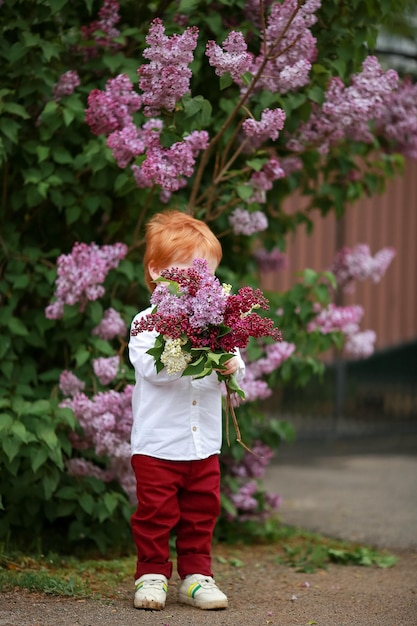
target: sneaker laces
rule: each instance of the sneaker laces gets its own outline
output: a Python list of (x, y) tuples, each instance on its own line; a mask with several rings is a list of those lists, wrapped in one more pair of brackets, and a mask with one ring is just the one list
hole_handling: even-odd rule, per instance
[(163, 589), (165, 584), (165, 581), (161, 579), (147, 579), (137, 583), (136, 588), (141, 585), (141, 588), (154, 588)]

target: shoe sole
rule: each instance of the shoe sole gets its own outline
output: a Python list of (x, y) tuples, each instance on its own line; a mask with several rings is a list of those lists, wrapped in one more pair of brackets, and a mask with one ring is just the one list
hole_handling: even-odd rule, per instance
[(143, 599), (145, 600), (138, 601), (134, 601), (134, 606), (136, 609), (155, 610), (160, 611), (158, 610), (163, 610), (165, 606), (165, 603), (163, 603), (157, 602), (153, 600), (149, 600)]
[(203, 610), (207, 610), (226, 609), (228, 606), (228, 600), (209, 601), (203, 602), (196, 599), (185, 596), (180, 595), (178, 599), (180, 604), (184, 604), (192, 606)]

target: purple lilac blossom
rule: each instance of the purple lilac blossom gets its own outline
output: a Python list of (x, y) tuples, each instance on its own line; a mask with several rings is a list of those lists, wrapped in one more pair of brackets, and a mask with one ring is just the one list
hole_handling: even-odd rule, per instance
[(85, 60), (96, 57), (99, 53), (98, 46), (112, 50), (114, 52), (118, 50), (122, 47), (120, 43), (115, 42), (114, 39), (120, 35), (120, 31), (116, 28), (116, 24), (120, 21), (119, 10), (120, 6), (118, 0), (104, 0), (101, 8), (99, 11), (99, 19), (94, 21), (87, 26), (82, 26), (81, 31), (83, 39), (88, 40), (94, 39), (96, 46), (82, 49)]
[(253, 189), (253, 194), (247, 201), (248, 203), (252, 203), (256, 202), (262, 204), (266, 202), (266, 191), (272, 189), (274, 181), (284, 177), (286, 175), (279, 162), (275, 157), (272, 157), (262, 168), (261, 170), (253, 173), (248, 183)]
[(95, 300), (101, 297), (105, 291), (102, 285), (108, 272), (119, 265), (119, 261), (127, 255), (127, 245), (120, 243), (100, 247), (96, 244), (76, 243), (70, 254), (58, 256), (57, 263), (58, 267), (55, 294), (56, 301), (47, 307), (45, 311), (46, 317), (50, 319), (57, 319), (63, 316), (64, 304), (73, 305), (80, 302), (80, 310), (83, 311), (88, 301)]
[(382, 137), (392, 144), (395, 151), (400, 153), (409, 158), (417, 159), (417, 83), (412, 83), (411, 79), (406, 78), (392, 94), (390, 100), (383, 113), (377, 121), (375, 131), (377, 135)]
[(363, 281), (370, 278), (375, 283), (380, 281), (396, 254), (394, 249), (390, 247), (385, 247), (380, 250), (372, 257), (368, 244), (358, 244), (352, 248), (344, 247), (337, 252), (330, 269), (334, 274), (339, 287), (346, 290), (352, 287), (352, 281), (357, 280)]
[(344, 139), (349, 138), (358, 141), (369, 143), (375, 139), (369, 128), (369, 121), (373, 120), (377, 123), (384, 117), (384, 113), (390, 105), (393, 93), (398, 84), (398, 74), (393, 70), (383, 71), (376, 57), (368, 56), (363, 63), (361, 72), (352, 76), (351, 85), (346, 87), (339, 77), (334, 77), (330, 80), (322, 108), (314, 104), (310, 118), (307, 122), (301, 124), (297, 136), (290, 139), (286, 146), (292, 151), (301, 152), (308, 146), (316, 147), (320, 153), (326, 154), (332, 146)]
[(370, 329), (362, 332), (353, 333), (348, 336), (344, 347), (345, 351), (356, 358), (368, 358), (374, 351), (374, 344), (376, 340), (376, 333)]
[(104, 340), (110, 340), (118, 336), (125, 336), (127, 332), (127, 328), (126, 324), (118, 312), (114, 308), (110, 308), (105, 310), (103, 318), (99, 324), (92, 330), (92, 334), (98, 336)]
[(339, 331), (345, 334), (350, 334), (358, 330), (358, 325), (363, 316), (364, 311), (362, 307), (358, 305), (346, 306), (338, 306), (331, 302), (327, 307), (318, 311), (316, 317), (307, 324), (307, 331), (310, 332), (317, 330), (323, 334)]
[(270, 251), (260, 248), (254, 252), (254, 258), (258, 266), (259, 270), (263, 273), (274, 272), (288, 268), (288, 256), (277, 248), (275, 248)]
[(77, 71), (73, 70), (69, 70), (61, 75), (58, 82), (54, 85), (53, 90), (54, 101), (59, 101), (63, 96), (70, 95), (74, 92), (75, 88), (80, 85), (80, 80)]
[(268, 139), (275, 141), (279, 135), (279, 131), (283, 128), (286, 116), (285, 112), (281, 109), (276, 109), (272, 110), (267, 108), (262, 111), (260, 122), (250, 118), (249, 118), (244, 121), (242, 125), (243, 130), (247, 136), (256, 138), (261, 144)]
[(150, 60), (149, 64), (140, 66), (138, 70), (139, 80), (139, 86), (143, 93), (144, 114), (149, 117), (158, 115), (162, 110), (173, 111), (177, 103), (190, 89), (189, 85), (192, 73), (188, 66), (193, 60), (193, 53), (197, 44), (198, 28), (194, 26), (187, 28), (181, 35), (165, 36), (165, 28), (160, 18), (155, 18), (152, 23), (146, 38), (148, 46), (143, 53), (144, 57)]
[(223, 43), (223, 49), (214, 41), (208, 41), (206, 48), (206, 54), (209, 60), (210, 65), (215, 67), (215, 72), (219, 77), (228, 72), (234, 80), (239, 80), (245, 72), (249, 70), (253, 59), (253, 55), (247, 51), (247, 44), (241, 32), (231, 31)]
[(119, 367), (120, 361), (118, 355), (113, 357), (100, 357), (93, 360), (93, 366), (94, 372), (97, 377), (102, 385), (107, 385), (114, 380), (117, 375)]
[(260, 211), (250, 212), (244, 209), (236, 208), (229, 217), (229, 223), (235, 235), (244, 235), (249, 236), (257, 232), (260, 232), (268, 228), (268, 220), (265, 214)]
[(124, 74), (120, 74), (116, 78), (108, 80), (104, 92), (97, 89), (92, 90), (88, 97), (88, 107), (86, 111), (86, 121), (93, 133), (97, 135), (103, 134), (108, 135), (117, 130), (121, 131), (126, 126), (133, 123), (133, 113), (139, 110), (142, 104), (142, 100), (140, 96), (133, 91), (133, 85), (128, 76)]
[(315, 13), (321, 5), (320, 0), (308, 0), (302, 4), (295, 0), (285, 0), (281, 3), (275, 2), (268, 17), (264, 40), (261, 44), (261, 54), (255, 58), (250, 71), (255, 76), (263, 66), (262, 72), (256, 84), (256, 90), (267, 90), (273, 93), (284, 93), (290, 90), (294, 90), (305, 85), (309, 82), (309, 72), (317, 54), (316, 45), (316, 40), (309, 30), (317, 20)]
[(85, 389), (85, 383), (81, 380), (75, 375), (71, 372), (67, 370), (61, 371), (59, 382), (59, 387), (64, 396), (73, 396)]

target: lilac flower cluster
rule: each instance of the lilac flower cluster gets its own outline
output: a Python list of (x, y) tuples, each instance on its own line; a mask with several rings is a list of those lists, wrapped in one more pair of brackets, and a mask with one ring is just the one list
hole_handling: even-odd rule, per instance
[(112, 357), (100, 357), (93, 360), (93, 369), (95, 374), (99, 380), (102, 385), (107, 385), (115, 379), (117, 375), (119, 368), (120, 360), (118, 356), (114, 356)]
[(373, 354), (376, 335), (373, 330), (359, 331), (359, 323), (363, 315), (363, 308), (358, 305), (341, 307), (331, 303), (327, 308), (319, 310), (315, 318), (307, 325), (307, 331), (310, 332), (317, 330), (324, 334), (339, 331), (345, 335), (344, 350), (356, 358), (365, 358)]
[(186, 28), (182, 35), (165, 36), (165, 29), (161, 20), (157, 17), (152, 23), (145, 41), (150, 46), (143, 51), (143, 56), (152, 62), (140, 66), (138, 70), (139, 78), (139, 86), (143, 93), (144, 114), (149, 117), (158, 115), (162, 109), (169, 111), (173, 111), (178, 101), (189, 92), (189, 86), (192, 73), (188, 66), (193, 60), (193, 52), (197, 45), (198, 31), (197, 27)]
[(301, 3), (296, 0), (285, 0), (281, 3), (277, 2), (273, 4), (268, 18), (265, 39), (261, 46), (262, 53), (254, 60), (250, 70), (254, 76), (264, 66), (262, 73), (256, 85), (257, 90), (263, 89), (276, 93), (282, 93), (302, 87), (308, 83), (312, 63), (316, 57), (316, 40), (309, 30), (317, 20), (315, 13), (319, 8), (321, 4), (320, 0), (311, 0)]
[(60, 100), (63, 96), (70, 95), (74, 92), (75, 88), (80, 85), (80, 80), (77, 71), (73, 70), (69, 70), (61, 75), (58, 82), (53, 86), (53, 95), (56, 102)]
[[(207, 131), (193, 131), (181, 141), (173, 144), (168, 148), (159, 143), (163, 125), (162, 120), (150, 118), (142, 127), (137, 127), (133, 122), (133, 113), (139, 110), (146, 99), (135, 93), (130, 79), (122, 74), (108, 81), (104, 91), (94, 90), (89, 94), (86, 120), (94, 134), (108, 134), (107, 145), (111, 150), (120, 168), (125, 168), (137, 156), (145, 154), (145, 158), (141, 165), (131, 165), (135, 181), (138, 187), (151, 187), (155, 184), (160, 185), (165, 192), (175, 191), (184, 186), (187, 180), (193, 173), (196, 159), (200, 151), (207, 147), (209, 138)], [(161, 99), (160, 106), (165, 106)]]
[(380, 250), (372, 257), (368, 244), (358, 244), (352, 248), (344, 247), (340, 250), (336, 254), (330, 269), (334, 274), (339, 288), (347, 290), (352, 290), (354, 280), (361, 280), (370, 279), (375, 283), (380, 281), (395, 256), (395, 250), (391, 247), (385, 247)]
[(244, 73), (249, 71), (254, 56), (248, 52), (246, 42), (241, 32), (231, 31), (226, 39), (223, 43), (223, 49), (214, 41), (208, 41), (206, 48), (206, 54), (209, 60), (210, 65), (215, 67), (215, 72), (219, 77), (228, 72), (235, 81), (239, 81)]
[(253, 255), (259, 269), (263, 273), (274, 272), (288, 268), (288, 256), (277, 248), (273, 248), (270, 252), (263, 248), (260, 248), (255, 251)]
[(383, 71), (376, 57), (369, 56), (363, 61), (361, 73), (353, 75), (351, 85), (346, 88), (340, 78), (336, 77), (331, 79), (325, 96), (325, 100), (321, 108), (315, 104), (309, 120), (301, 125), (298, 132), (298, 136), (289, 140), (287, 147), (295, 152), (301, 152), (308, 146), (316, 147), (320, 153), (326, 154), (332, 146), (347, 138), (368, 143), (373, 142), (373, 136), (369, 127), (369, 121), (373, 120), (377, 123), (384, 118), (385, 112), (390, 106), (392, 95), (398, 84), (398, 74), (393, 70)]
[[(186, 316), (192, 329), (203, 329), (211, 325), (217, 325), (222, 323), (227, 301), (227, 294), (216, 276), (210, 273), (207, 262), (201, 259), (194, 260), (193, 269), (188, 269), (189, 281), (182, 281), (181, 292), (176, 296), (172, 294), (170, 288), (163, 282), (158, 284), (151, 297), (151, 304), (157, 307), (158, 315), (163, 316)], [(175, 280), (175, 274), (170, 271), (170, 278)], [(197, 279), (198, 283), (194, 282), (192, 278)]]
[(127, 328), (126, 324), (118, 312), (114, 308), (109, 308), (104, 313), (103, 320), (92, 330), (92, 334), (98, 336), (104, 340), (110, 340), (118, 336), (125, 336), (127, 332)]
[(295, 349), (295, 344), (282, 341), (283, 342), (265, 345), (265, 355), (255, 361), (247, 362), (244, 380), (240, 383), (245, 395), (244, 402), (250, 402), (259, 399), (265, 399), (271, 396), (272, 391), (263, 377), (268, 374), (279, 368), (281, 364), (289, 358), (293, 353)]
[(91, 399), (82, 392), (76, 393), (62, 401), (60, 406), (71, 408), (83, 431), (82, 437), (73, 432), (71, 439), (74, 448), (81, 451), (92, 447), (98, 456), (108, 457), (109, 461), (106, 471), (102, 472), (95, 465), (74, 459), (69, 462), (68, 468), (71, 473), (77, 475), (99, 475), (102, 479), (118, 481), (126, 492), (133, 503), (135, 499), (135, 485), (130, 466), (130, 451), (129, 440), (132, 423), (132, 415), (131, 400), (134, 386), (128, 384), (121, 393), (112, 390), (96, 394)]
[(318, 330), (323, 334), (328, 334), (334, 332), (339, 331), (345, 334), (350, 334), (358, 330), (358, 325), (363, 316), (364, 311), (362, 307), (358, 305), (348, 306), (338, 306), (331, 302), (326, 308), (320, 309), (319, 305), (317, 306), (318, 312), (316, 316), (307, 326), (307, 331), (312, 332)]
[[(274, 455), (272, 449), (261, 441), (255, 441), (252, 448), (253, 454), (246, 452), (242, 460), (238, 462), (230, 457), (224, 459), (230, 475), (236, 478), (239, 484), (237, 491), (226, 487), (225, 492), (235, 507), (237, 512), (233, 515), (229, 513), (229, 519), (241, 522), (248, 521), (254, 521), (263, 522), (274, 514), (281, 504), (281, 496), (277, 494), (271, 494), (261, 490), (259, 482), (264, 476), (266, 469)], [(260, 505), (263, 500), (263, 506)]]
[(240, 208), (236, 208), (231, 214), (228, 219), (230, 225), (235, 235), (244, 235), (249, 236), (257, 232), (260, 232), (268, 228), (268, 220), (266, 215), (261, 211), (250, 212), (247, 210)]
[(124, 74), (120, 74), (116, 78), (108, 80), (104, 92), (97, 89), (91, 91), (88, 97), (88, 107), (86, 111), (86, 121), (93, 133), (97, 135), (103, 134), (106, 135), (110, 134), (114, 131), (120, 131), (127, 126), (133, 123), (133, 113), (139, 110), (142, 105), (142, 100), (140, 96), (133, 91), (133, 85), (128, 76)]
[(250, 118), (249, 118), (244, 121), (242, 125), (243, 130), (247, 136), (256, 138), (256, 139), (260, 144), (269, 139), (275, 141), (279, 135), (279, 131), (283, 128), (286, 116), (285, 112), (281, 109), (272, 109), (267, 108), (262, 111), (260, 122)]
[(386, 139), (393, 145), (395, 150), (407, 157), (417, 159), (417, 83), (412, 83), (410, 79), (405, 79), (399, 86), (397, 90), (392, 92), (389, 104), (385, 109), (383, 113), (378, 120), (376, 126), (376, 133)]
[(54, 295), (57, 300), (46, 307), (45, 316), (50, 319), (58, 319), (63, 316), (65, 304), (72, 305), (80, 302), (80, 311), (83, 311), (88, 301), (96, 300), (105, 293), (103, 284), (108, 272), (119, 265), (119, 261), (127, 255), (127, 245), (120, 243), (112, 245), (106, 245), (101, 247), (96, 244), (75, 243), (71, 253), (67, 255), (62, 255), (57, 259), (58, 271), (58, 276)]
[(59, 382), (59, 387), (62, 393), (66, 396), (73, 396), (85, 389), (85, 383), (81, 380), (75, 375), (71, 372), (67, 370), (61, 371)]
[(91, 58), (98, 55), (97, 45), (115, 51), (121, 48), (120, 44), (113, 40), (120, 35), (120, 31), (116, 28), (116, 24), (120, 21), (119, 10), (120, 6), (118, 0), (104, 0), (102, 6), (99, 11), (99, 19), (95, 20), (87, 26), (80, 27), (83, 39), (88, 40), (94, 39), (96, 47), (83, 48), (83, 53), (85, 58)]
[(280, 162), (275, 157), (271, 157), (268, 162), (264, 165), (260, 171), (255, 171), (248, 182), (248, 185), (252, 187), (253, 191), (253, 195), (246, 201), (249, 203), (254, 203), (254, 202), (262, 204), (266, 202), (266, 192), (271, 189), (272, 189), (274, 181), (287, 176), (281, 166)]

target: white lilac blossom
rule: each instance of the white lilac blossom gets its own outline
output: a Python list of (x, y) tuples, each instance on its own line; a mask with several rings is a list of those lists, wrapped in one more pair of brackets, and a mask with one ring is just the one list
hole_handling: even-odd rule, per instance
[(169, 375), (182, 373), (191, 360), (191, 354), (182, 350), (182, 346), (186, 343), (183, 339), (179, 338), (173, 339), (166, 336), (164, 349), (160, 359), (166, 368)]
[(106, 385), (113, 381), (117, 375), (119, 367), (120, 361), (118, 355), (113, 357), (100, 357), (93, 360), (93, 369), (95, 374), (99, 380), (102, 385)]
[(124, 321), (118, 312), (114, 308), (110, 308), (104, 311), (103, 320), (92, 330), (92, 334), (98, 336), (102, 339), (106, 340), (110, 340), (118, 336), (125, 336), (127, 331), (127, 327)]
[(46, 317), (50, 319), (58, 319), (63, 316), (64, 304), (71, 305), (78, 303), (82, 312), (88, 301), (96, 300), (102, 296), (105, 291), (102, 285), (109, 271), (117, 266), (127, 253), (127, 245), (120, 243), (112, 245), (99, 246), (95, 244), (76, 243), (70, 254), (58, 256), (57, 263), (58, 267), (55, 294), (56, 301), (47, 306), (45, 311)]
[(376, 283), (380, 281), (396, 254), (394, 249), (390, 247), (385, 247), (380, 250), (372, 257), (368, 244), (358, 244), (352, 248), (344, 247), (337, 253), (330, 269), (334, 274), (339, 288), (347, 289), (352, 288), (352, 281), (357, 280), (363, 281), (369, 279)]
[(229, 217), (229, 223), (235, 235), (244, 235), (249, 236), (257, 232), (260, 232), (268, 228), (268, 220), (265, 214), (260, 211), (250, 212), (244, 209), (236, 208)]

